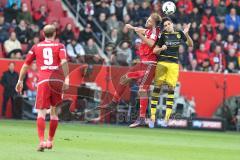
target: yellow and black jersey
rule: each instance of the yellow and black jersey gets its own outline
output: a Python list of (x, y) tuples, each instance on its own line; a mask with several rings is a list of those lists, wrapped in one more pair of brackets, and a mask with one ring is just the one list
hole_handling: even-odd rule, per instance
[(169, 33), (165, 31), (163, 31), (161, 35), (159, 35), (156, 46), (157, 44), (160, 47), (162, 47), (162, 45), (166, 45), (167, 47), (167, 49), (161, 52), (158, 56), (158, 61), (163, 62), (161, 61), (167, 62), (178, 63), (179, 51), (179, 47), (183, 41), (186, 42), (187, 40), (186, 36), (185, 35), (182, 31), (175, 31), (171, 33)]

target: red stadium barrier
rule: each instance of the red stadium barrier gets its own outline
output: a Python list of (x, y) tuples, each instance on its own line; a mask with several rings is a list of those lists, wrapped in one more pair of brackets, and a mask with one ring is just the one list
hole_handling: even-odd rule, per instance
[[(193, 97), (195, 98), (196, 108), (196, 112), (199, 117), (211, 118), (217, 109), (217, 107), (222, 103), (223, 93), (222, 88), (224, 81), (224, 77), (226, 80), (226, 86), (227, 84), (226, 93), (226, 98), (233, 96), (240, 95), (240, 86), (239, 84), (240, 80), (240, 76), (236, 74), (220, 74), (214, 73), (192, 72), (181, 72), (179, 80), (181, 84), (181, 94), (190, 99)], [(117, 85), (119, 79), (122, 74), (127, 71), (127, 67), (122, 67), (112, 66), (109, 68), (106, 66), (94, 66), (91, 75), (87, 79), (83, 79), (82, 75), (82, 71), (83, 65), (75, 64), (71, 64), (70, 68), (72, 71), (70, 75), (71, 85), (79, 86), (83, 81), (95, 81), (102, 89), (104, 92), (108, 88), (111, 94), (113, 94)], [(3, 72), (7, 70), (9, 61), (11, 60), (7, 59), (0, 59), (0, 63), (2, 67), (0, 67), (0, 77)], [(21, 66), (23, 62), (21, 61), (16, 61), (16, 71), (19, 71)], [(124, 95), (124, 99), (129, 100), (129, 95), (127, 90)], [(7, 115), (9, 118), (11, 115), (10, 106), (8, 106)], [(107, 85), (108, 74), (111, 75), (110, 83)], [(0, 88), (0, 95), (2, 95), (3, 91), (2, 85)], [(2, 105), (2, 96), (0, 96), (0, 102)], [(1, 112), (1, 106), (0, 109)]]

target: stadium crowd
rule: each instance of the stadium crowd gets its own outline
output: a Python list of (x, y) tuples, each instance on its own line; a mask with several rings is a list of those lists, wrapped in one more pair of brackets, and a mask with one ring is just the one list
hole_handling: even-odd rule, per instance
[[(162, 15), (161, 6), (164, 1), (156, 0), (80, 0), (83, 5), (80, 10), (80, 14), (87, 22), (80, 34), (73, 23), (62, 23), (51, 14), (52, 11), (47, 4), (43, 4), (36, 8), (33, 4), (38, 0), (5, 0), (6, 4), (0, 1), (0, 50), (1, 56), (7, 58), (24, 59), (28, 50), (30, 49), (32, 45), (37, 43), (43, 39), (42, 28), (46, 23), (53, 23), (58, 30), (58, 40), (65, 44), (70, 61), (77, 63), (104, 63), (104, 57), (100, 54), (101, 52), (97, 46), (95, 37), (93, 35), (94, 32), (100, 39), (102, 35), (101, 30), (92, 22), (95, 17), (103, 30), (109, 35), (110, 39), (106, 44), (104, 51), (105, 55), (110, 61), (111, 65), (125, 65), (130, 66), (138, 58), (136, 52), (138, 52), (138, 48), (141, 41), (134, 32), (128, 31), (124, 24), (130, 23), (135, 26), (144, 26), (146, 19), (152, 12), (156, 12)], [(183, 45), (179, 48), (181, 68), (182, 70), (215, 72), (238, 73), (240, 70), (240, 2), (236, 0), (176, 0), (177, 12), (171, 16), (178, 29), (182, 29), (186, 24), (191, 23), (191, 27), (190, 34), (194, 41), (194, 47), (187, 47)], [(77, 5), (77, 0), (68, 0), (75, 8)], [(60, 1), (58, 0), (48, 0), (51, 1)]]

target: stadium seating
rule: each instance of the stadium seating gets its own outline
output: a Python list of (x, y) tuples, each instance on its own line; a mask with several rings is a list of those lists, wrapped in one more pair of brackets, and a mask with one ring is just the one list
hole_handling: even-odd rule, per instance
[(45, 0), (32, 0), (32, 7), (33, 11), (35, 11), (39, 9), (40, 7), (41, 6), (43, 5), (47, 6), (47, 1)]
[(62, 7), (61, 1), (56, 1), (50, 0), (48, 1), (47, 2), (47, 6), (49, 10), (49, 16), (58, 17), (63, 17), (67, 14), (64, 14), (64, 11)]

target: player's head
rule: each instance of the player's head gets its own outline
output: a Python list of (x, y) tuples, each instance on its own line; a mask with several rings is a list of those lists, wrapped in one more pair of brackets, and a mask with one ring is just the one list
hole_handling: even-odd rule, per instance
[(155, 27), (159, 25), (161, 21), (161, 16), (160, 15), (156, 13), (152, 13), (149, 17), (146, 22), (145, 27), (150, 28)]
[(166, 17), (162, 19), (162, 23), (163, 29), (167, 32), (174, 32), (174, 28), (172, 20), (168, 17)]
[(46, 25), (43, 29), (45, 37), (48, 38), (55, 38), (56, 34), (56, 29), (54, 25)]

